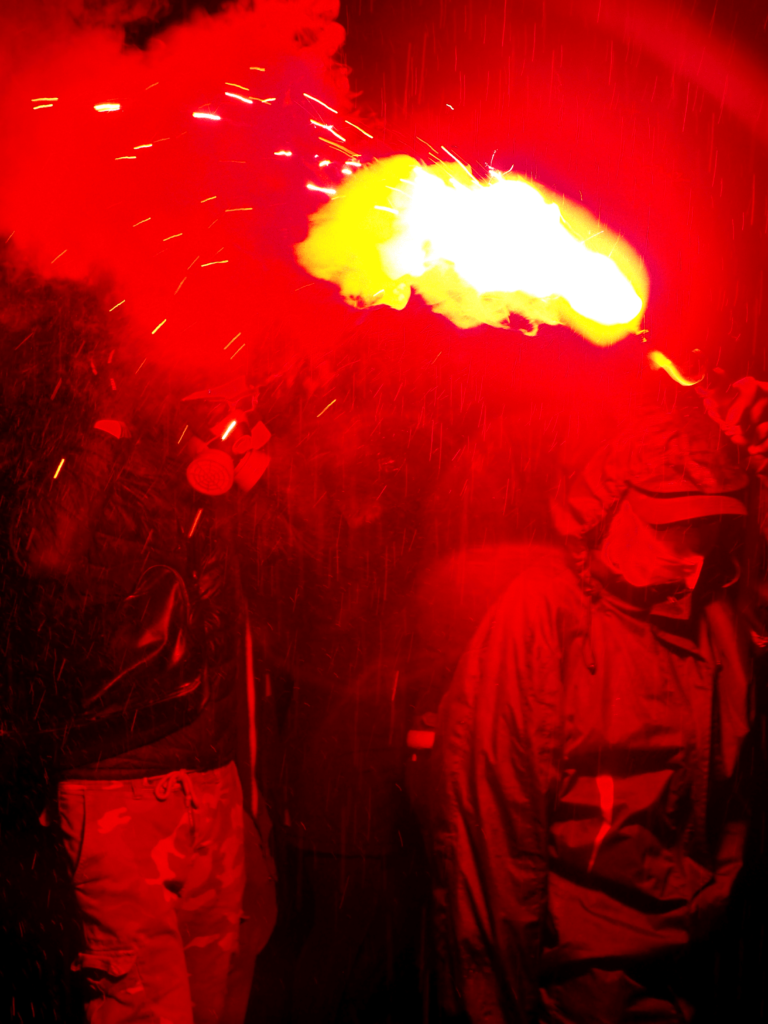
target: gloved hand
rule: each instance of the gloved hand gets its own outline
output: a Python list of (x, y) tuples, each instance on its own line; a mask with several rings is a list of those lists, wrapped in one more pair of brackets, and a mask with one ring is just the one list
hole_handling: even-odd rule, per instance
[(762, 382), (750, 376), (742, 378), (726, 388), (716, 386), (701, 392), (707, 412), (721, 427), (726, 435), (736, 444), (747, 449), (759, 471), (764, 471), (768, 465), (768, 382)]

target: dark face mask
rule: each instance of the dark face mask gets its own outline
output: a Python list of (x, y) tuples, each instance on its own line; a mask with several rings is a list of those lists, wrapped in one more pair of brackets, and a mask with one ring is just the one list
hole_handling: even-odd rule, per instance
[(693, 591), (698, 581), (706, 556), (716, 544), (720, 526), (707, 520), (670, 524), (660, 527), (644, 522), (632, 509), (628, 502), (624, 501), (613, 519), (601, 550), (601, 556), (606, 565), (634, 587), (642, 588), (670, 584), (684, 584), (688, 590)]

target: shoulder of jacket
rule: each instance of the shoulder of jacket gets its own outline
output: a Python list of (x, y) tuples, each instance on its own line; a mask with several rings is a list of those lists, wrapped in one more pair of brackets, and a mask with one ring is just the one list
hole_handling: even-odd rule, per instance
[(551, 549), (535, 564), (528, 567), (515, 577), (499, 600), (499, 605), (513, 605), (521, 601), (531, 606), (554, 606), (560, 603), (586, 605), (587, 597), (579, 584), (577, 576), (568, 563), (566, 553), (557, 549)]

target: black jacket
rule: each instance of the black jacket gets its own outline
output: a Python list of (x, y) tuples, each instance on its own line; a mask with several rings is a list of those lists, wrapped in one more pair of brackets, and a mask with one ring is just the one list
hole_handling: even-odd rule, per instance
[(170, 402), (162, 414), (132, 438), (118, 439), (96, 428), (88, 429), (44, 494), (21, 494), (13, 542), (27, 573), (41, 581), (41, 611), (55, 647), (59, 670), (53, 686), (45, 686), (32, 737), (69, 774), (140, 775), (185, 767), (208, 769), (230, 760), (234, 750), (231, 721), (235, 678), (233, 633), (237, 628), (237, 603), (226, 538), (229, 508), (221, 499), (208, 499), (194, 492), (185, 479), (183, 452), (176, 443), (181, 428)]

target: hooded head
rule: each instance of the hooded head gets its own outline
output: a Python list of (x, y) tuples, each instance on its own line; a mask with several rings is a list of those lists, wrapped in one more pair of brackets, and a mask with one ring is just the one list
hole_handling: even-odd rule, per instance
[(657, 413), (640, 418), (594, 456), (573, 483), (565, 499), (552, 505), (555, 525), (567, 542), (580, 572), (585, 569), (589, 550), (599, 548), (605, 565), (635, 587), (682, 584), (692, 591), (699, 577), (705, 557), (716, 543), (722, 517), (746, 516), (746, 508), (742, 499), (748, 476), (738, 467), (734, 448), (705, 414), (697, 410), (681, 410), (670, 413)]

